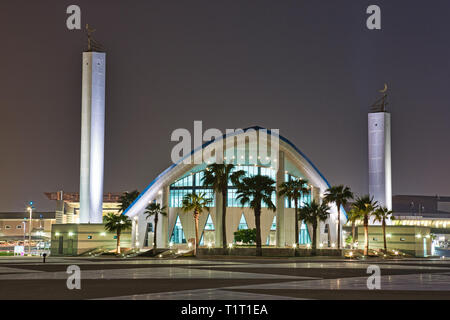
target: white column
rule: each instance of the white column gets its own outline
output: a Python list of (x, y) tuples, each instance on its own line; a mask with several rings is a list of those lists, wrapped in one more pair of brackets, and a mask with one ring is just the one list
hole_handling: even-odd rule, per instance
[[(316, 203), (321, 204), (322, 200), (320, 196), (320, 188), (315, 186), (311, 186), (311, 191), (310, 189), (311, 195), (311, 200), (315, 201)], [(316, 237), (316, 248), (319, 249), (319, 245), (321, 242), (321, 231), (320, 233), (321, 228), (321, 224), (324, 224), (320, 221), (319, 220), (317, 224)], [(310, 232), (311, 242), (313, 241), (313, 233), (312, 235), (313, 230), (312, 226), (308, 226), (308, 231)]]
[[(170, 209), (169, 206), (169, 195), (170, 197), (169, 190), (169, 186), (162, 188), (162, 201), (161, 206), (167, 207), (166, 208), (167, 215), (165, 216), (159, 216), (158, 224), (157, 237), (157, 244), (158, 248), (168, 248), (168, 217)], [(148, 243), (153, 243), (153, 238), (150, 242)]]
[(286, 243), (285, 224), (284, 208), (285, 208), (285, 196), (279, 196), (278, 193), (280, 190), (279, 185), (284, 182), (285, 178), (284, 152), (280, 151), (279, 150), (278, 169), (276, 179), (276, 189), (277, 195), (276, 202), (276, 216), (277, 214), (276, 223), (276, 229), (277, 227), (276, 236), (276, 247), (285, 247)]
[(137, 216), (136, 216), (132, 218), (132, 222), (131, 239), (131, 248), (136, 248), (136, 242), (138, 241), (137, 234), (138, 234), (137, 229), (138, 224), (137, 221)]
[[(218, 248), (222, 248), (223, 236), (222, 228), (223, 228), (222, 224), (223, 212), (222, 208), (223, 202), (226, 199), (223, 199), (222, 193), (215, 191), (215, 201), (216, 199), (215, 208), (215, 247)], [(228, 243), (232, 242), (232, 239), (227, 239)]]
[(390, 210), (392, 210), (392, 189), (391, 166), (391, 133), (390, 114), (386, 112), (368, 113), (368, 140), (369, 152), (368, 156), (369, 160), (369, 195), (374, 196), (374, 200), (378, 202), (379, 205), (387, 207)]
[[(222, 248), (223, 242), (223, 237), (225, 236), (227, 243), (233, 242), (233, 239), (229, 239), (226, 234), (224, 235), (223, 234), (223, 202), (227, 200), (223, 198), (223, 196), (221, 192), (214, 191), (215, 195), (215, 222), (214, 220), (215, 234), (214, 243), (216, 248)], [(215, 151), (216, 163), (225, 163), (224, 155), (226, 151), (226, 138), (221, 143), (221, 149), (219, 146)], [(226, 219), (227, 221), (230, 219)], [(233, 141), (234, 144), (234, 138)]]
[(97, 52), (83, 52), (82, 99), (81, 147), (80, 184), (80, 223), (102, 223), (103, 187), (104, 161), (104, 133), (105, 111), (105, 86), (106, 54)]

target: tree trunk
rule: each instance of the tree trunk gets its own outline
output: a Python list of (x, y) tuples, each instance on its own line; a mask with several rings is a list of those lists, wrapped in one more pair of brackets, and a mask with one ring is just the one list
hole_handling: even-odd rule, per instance
[(298, 245), (299, 243), (299, 235), (298, 218), (298, 200), (296, 197), (294, 200), (295, 211), (294, 209), (295, 219), (295, 244)]
[(368, 225), (368, 215), (365, 215), (364, 218), (364, 224), (365, 242), (364, 255), (367, 256), (369, 251), (369, 242)]
[(387, 253), (387, 249), (386, 232), (386, 223), (384, 217), (382, 220), (383, 235), (384, 241), (384, 251), (386, 255)]
[(338, 226), (337, 243), (337, 248), (340, 249), (341, 247), (341, 229), (340, 212), (340, 207), (341, 207), (340, 203), (337, 203), (338, 215)]
[(195, 227), (195, 239), (194, 252), (194, 256), (198, 255), (197, 254), (198, 245), (199, 241), (199, 234), (198, 230), (199, 220), (199, 216), (198, 212), (196, 212), (194, 213)]
[(154, 229), (153, 250), (153, 254), (156, 255), (157, 243), (157, 229), (158, 219), (158, 215), (156, 212), (154, 222), (155, 222)]
[(117, 254), (120, 254), (121, 253), (120, 246), (120, 241), (121, 231), (119, 228), (117, 231), (117, 251), (116, 249)]
[(355, 243), (356, 239), (355, 240), (356, 233), (356, 229), (355, 222), (353, 219), (352, 224), (352, 242)]
[(317, 222), (316, 222), (314, 223), (313, 224), (313, 232), (312, 255), (316, 255), (317, 243)]
[(255, 217), (256, 235), (256, 255), (258, 256), (262, 256), (262, 252), (261, 233), (260, 221), (261, 209), (259, 208), (255, 208), (254, 213), (255, 213)]
[(222, 245), (223, 249), (226, 249), (227, 248), (226, 229), (226, 218), (227, 200), (227, 190), (224, 190), (226, 191), (222, 193), (222, 199), (223, 197), (222, 204)]

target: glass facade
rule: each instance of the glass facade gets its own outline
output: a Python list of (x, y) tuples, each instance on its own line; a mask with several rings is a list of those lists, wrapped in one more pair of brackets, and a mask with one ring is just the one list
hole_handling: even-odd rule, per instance
[[(170, 187), (170, 192), (169, 207), (181, 207), (183, 198), (190, 193), (194, 193), (198, 194), (202, 193), (206, 193), (207, 198), (212, 200), (210, 207), (215, 207), (215, 200), (214, 191), (210, 188), (204, 188), (203, 186), (202, 179), (204, 175), (204, 171), (198, 171), (190, 174), (174, 182)], [(267, 167), (249, 165), (245, 166), (241, 165), (237, 165), (234, 169), (234, 171), (244, 170), (247, 176), (252, 176), (260, 174), (264, 175), (276, 180), (276, 171)], [(240, 201), (236, 199), (237, 196), (236, 189), (230, 181), (227, 199), (227, 207), (241, 207)], [(276, 206), (276, 194), (275, 191), (272, 195), (272, 201)], [(267, 207), (264, 203), (262, 207)], [(248, 206), (248, 204), (244, 206)]]
[(188, 194), (192, 192), (191, 190), (179, 189), (172, 189), (174, 190), (170, 190), (170, 201), (169, 206), (172, 207), (182, 207), (182, 201), (184, 197)]
[[(235, 189), (228, 189), (228, 199), (227, 206), (230, 207), (241, 207), (239, 198), (238, 200), (237, 197), (237, 190)], [(248, 206), (247, 204), (246, 206)]]
[(177, 208), (182, 207), (182, 202), (184, 198), (187, 194), (193, 193), (198, 194), (205, 193), (207, 199), (212, 200), (208, 207), (215, 207), (215, 201), (214, 192), (212, 189), (203, 187), (201, 180), (203, 176), (203, 171), (198, 172), (190, 174), (176, 181), (170, 186), (170, 190), (169, 207)]
[[(311, 202), (311, 196), (308, 192), (308, 194), (303, 194), (300, 198), (298, 202), (298, 208), (300, 208), (304, 206), (304, 204), (308, 203), (309, 205)], [(285, 203), (285, 208), (295, 208), (295, 202), (292, 198), (290, 202), (286, 196)]]

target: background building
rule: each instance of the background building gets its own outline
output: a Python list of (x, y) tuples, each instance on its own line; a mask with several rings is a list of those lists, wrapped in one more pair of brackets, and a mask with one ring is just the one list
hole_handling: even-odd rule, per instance
[[(75, 192), (69, 192), (59, 191), (57, 192), (46, 192), (44, 193), (49, 200), (55, 201), (55, 223), (58, 224), (77, 223), (75, 224), (81, 223), (80, 218), (80, 197), (79, 193)], [(118, 213), (120, 209), (119, 199), (122, 193), (107, 193), (103, 195), (102, 204), (103, 208), (102, 215), (109, 213)]]
[[(387, 228), (387, 242), (388, 248), (400, 250), (418, 256), (428, 256), (432, 255), (443, 256), (450, 256), (449, 248), (450, 228), (450, 197), (440, 196), (404, 195), (393, 196), (393, 218)], [(383, 249), (383, 237), (381, 227), (377, 226), (369, 226), (369, 233), (370, 247), (374, 249)], [(364, 246), (364, 238), (363, 221), (356, 221), (359, 247)], [(349, 222), (344, 228), (346, 238), (351, 234), (351, 225)], [(351, 204), (348, 204), (347, 210), (350, 210)]]
[[(0, 252), (14, 252), (14, 246), (27, 246), (26, 251), (28, 250), (30, 225), (29, 214), (25, 209), (23, 212), (12, 212), (0, 213)], [(31, 246), (32, 252), (37, 252), (50, 249), (51, 228), (53, 223), (55, 223), (55, 212), (39, 212), (37, 211), (32, 213), (31, 234)]]
[(450, 196), (441, 196), (437, 195), (433, 196), (415, 195), (397, 195), (393, 197), (393, 211), (396, 216), (415, 216), (433, 218), (450, 218)]

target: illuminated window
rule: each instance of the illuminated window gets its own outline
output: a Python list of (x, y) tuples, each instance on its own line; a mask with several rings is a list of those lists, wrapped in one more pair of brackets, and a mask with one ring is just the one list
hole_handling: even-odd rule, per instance
[(178, 215), (177, 218), (170, 240), (171, 243), (177, 244), (186, 243), (186, 240), (182, 225), (180, 219)]
[(248, 229), (248, 227), (244, 214), (242, 214), (239, 225), (238, 226), (238, 230)]
[(204, 230), (202, 233), (202, 235), (199, 244), (203, 246), (204, 245), (205, 237), (207, 241), (207, 242), (211, 243), (214, 238), (214, 234), (215, 228), (210, 214), (207, 219), (207, 220), (205, 224)]
[(310, 244), (312, 243), (307, 226), (303, 221), (300, 228), (299, 237), (299, 243), (302, 244)]
[(215, 228), (212, 220), (211, 215), (208, 215), (208, 216), (205, 226), (204, 230), (211, 230), (209, 231), (215, 230)]
[[(147, 227), (146, 228), (147, 232), (145, 233), (144, 242), (144, 247), (148, 247), (149, 245), (149, 233), (153, 232), (153, 224), (151, 223), (147, 223)], [(153, 244), (153, 241), (152, 242)]]
[(271, 226), (269, 234), (266, 241), (266, 245), (275, 245), (276, 243), (276, 216), (274, 216)]
[(271, 230), (272, 231), (276, 231), (276, 217), (275, 215), (272, 223), (270, 231)]

